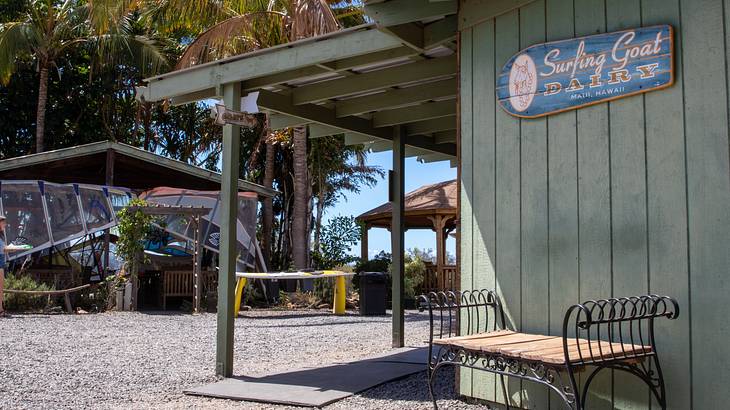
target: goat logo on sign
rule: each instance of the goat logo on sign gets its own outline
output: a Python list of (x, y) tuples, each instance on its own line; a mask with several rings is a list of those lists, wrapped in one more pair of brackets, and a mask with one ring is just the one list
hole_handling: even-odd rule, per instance
[(510, 71), (509, 86), (510, 103), (516, 111), (521, 112), (529, 108), (533, 100), (537, 87), (537, 73), (535, 64), (532, 58), (526, 54), (522, 54), (516, 58)]

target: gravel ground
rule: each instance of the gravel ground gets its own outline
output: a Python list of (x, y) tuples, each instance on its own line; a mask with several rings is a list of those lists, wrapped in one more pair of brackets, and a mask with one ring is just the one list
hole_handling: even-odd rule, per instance
[[(185, 396), (181, 392), (185, 389), (214, 381), (215, 343), (215, 314), (200, 315), (112, 312), (92, 315), (16, 315), (0, 319), (0, 409), (35, 408), (149, 408), (284, 409), (288, 407)], [(235, 373), (253, 376), (362, 358), (388, 352), (390, 345), (390, 317), (335, 316), (325, 311), (285, 311), (255, 310), (236, 320), (234, 360)], [(404, 379), (380, 386), (326, 407), (332, 409), (431, 409), (423, 372)], [(423, 345), (428, 333), (427, 316), (409, 311), (406, 316), (406, 344), (412, 346)], [(452, 379), (444, 373), (437, 391), (441, 408), (473, 409), (477, 407), (455, 400)]]

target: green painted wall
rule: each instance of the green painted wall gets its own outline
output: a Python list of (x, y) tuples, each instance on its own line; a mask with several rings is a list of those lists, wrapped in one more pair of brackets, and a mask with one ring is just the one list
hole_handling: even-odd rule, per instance
[[(463, 288), (495, 288), (503, 298), (510, 322), (519, 330), (560, 335), (564, 310), (570, 305), (590, 298), (652, 293), (673, 295), (683, 308), (679, 320), (657, 322), (660, 351), (671, 409), (717, 409), (730, 403), (730, 156), (728, 136), (729, 114), (730, 0), (538, 0), (463, 29), (461, 35), (461, 213), (461, 275)], [(535, 120), (520, 120), (508, 115), (495, 103), (495, 76), (512, 54), (532, 44), (633, 27), (667, 23), (675, 26), (676, 84), (666, 89)], [(649, 409), (649, 391), (624, 373), (605, 373), (593, 386), (588, 405), (591, 409)], [(513, 380), (508, 383), (512, 402), (532, 409), (562, 408), (557, 398), (543, 388)], [(495, 378), (481, 372), (463, 370), (458, 378), (462, 394), (503, 402), (500, 389), (495, 389)], [(465, 0), (460, 13), (478, 14), (485, 0)]]

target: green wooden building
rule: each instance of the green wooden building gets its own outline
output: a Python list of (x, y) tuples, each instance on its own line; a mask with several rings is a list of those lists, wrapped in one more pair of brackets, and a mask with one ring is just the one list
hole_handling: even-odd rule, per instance
[[(461, 289), (493, 288), (501, 295), (510, 323), (521, 331), (560, 335), (565, 308), (584, 299), (652, 293), (672, 295), (683, 308), (679, 320), (656, 323), (670, 409), (720, 409), (730, 402), (730, 250), (730, 105), (728, 59), (730, 43), (730, 4), (723, 0), (378, 0), (365, 2), (373, 24), (207, 64), (149, 79), (138, 95), (151, 102), (170, 98), (174, 104), (219, 97), (232, 109), (239, 109), (241, 93), (260, 91), (259, 106), (270, 113), (273, 128), (308, 124), (310, 137), (344, 133), (349, 143), (365, 143), (375, 150), (393, 149), (393, 254), (403, 249), (403, 157), (416, 155), (424, 161), (452, 160), (460, 169), (459, 265)], [(668, 24), (674, 29), (674, 83), (670, 87), (535, 119), (523, 119), (510, 115), (499, 106), (496, 86), (504, 64), (517, 52), (536, 44), (619, 30)], [(604, 372), (591, 388), (590, 408), (650, 408), (649, 390), (621, 373)], [(232, 329), (226, 303), (232, 299), (232, 269), (224, 263), (221, 267), (218, 373), (231, 375)], [(465, 369), (456, 378), (461, 394), (495, 402), (505, 402), (493, 376)], [(536, 409), (559, 408), (563, 405), (542, 387), (509, 380), (510, 403)], [(225, 125), (224, 190), (232, 198), (237, 152), (237, 125)], [(402, 261), (395, 260), (393, 345), (402, 345), (402, 309), (396, 301), (402, 285)], [(222, 231), (222, 250), (234, 233)]]

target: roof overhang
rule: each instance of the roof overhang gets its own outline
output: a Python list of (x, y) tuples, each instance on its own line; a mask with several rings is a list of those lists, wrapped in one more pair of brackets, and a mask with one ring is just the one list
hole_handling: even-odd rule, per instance
[[(171, 100), (174, 105), (222, 97), (224, 84), (240, 82), (244, 91), (260, 91), (258, 102), (259, 108), (270, 114), (270, 126), (274, 129), (308, 125), (310, 138), (344, 134), (347, 144), (364, 144), (375, 151), (389, 150), (396, 126), (406, 132), (406, 156), (417, 156), (424, 162), (447, 160), (456, 161), (456, 131), (457, 63), (455, 38), (457, 29), (456, 1), (392, 0), (387, 2), (366, 5), (366, 9), (377, 15), (378, 24), (365, 25), (232, 57), (146, 79), (146, 87), (138, 87), (138, 98), (148, 101)], [(385, 12), (395, 7), (422, 11), (410, 16)]]
[[(104, 170), (107, 152), (111, 151), (115, 153), (117, 161), (128, 159), (136, 164), (143, 165), (146, 169), (130, 169), (128, 174), (137, 176), (140, 181), (158, 182), (162, 185), (193, 189), (210, 189), (220, 185), (221, 177), (219, 173), (208, 170), (121, 143), (105, 141), (13, 158), (0, 161), (0, 179), (35, 179), (66, 183), (74, 182), (104, 185)], [(270, 197), (277, 195), (276, 191), (251, 182), (239, 179), (238, 185), (239, 190), (256, 192), (259, 196)], [(156, 186), (129, 186), (130, 189), (150, 189)], [(120, 180), (118, 186), (131, 185), (124, 180)], [(122, 170), (117, 168), (116, 173), (121, 174)]]

